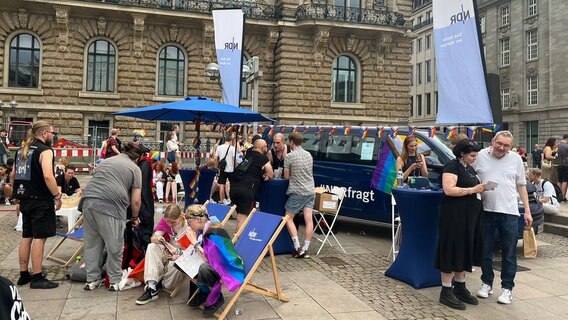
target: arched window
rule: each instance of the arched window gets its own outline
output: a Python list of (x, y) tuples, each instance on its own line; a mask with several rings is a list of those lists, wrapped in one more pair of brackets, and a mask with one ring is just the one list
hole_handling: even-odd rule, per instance
[(340, 102), (355, 103), (357, 99), (357, 71), (355, 61), (348, 56), (343, 55), (335, 58), (333, 65), (332, 85), (333, 87), (332, 91), (333, 101), (336, 102)]
[(87, 58), (87, 84), (86, 91), (107, 92), (114, 92), (115, 85), (116, 53), (114, 46), (109, 42), (105, 40), (96, 40), (88, 47)]
[(9, 76), (8, 85), (11, 87), (16, 87), (37, 88), (38, 86), (40, 61), (40, 44), (36, 37), (29, 34), (23, 33), (14, 37), (10, 43), (9, 64)]
[(184, 96), (185, 76), (186, 69), (185, 64), (185, 56), (182, 50), (175, 46), (166, 46), (159, 52), (158, 85), (158, 95), (180, 96)]

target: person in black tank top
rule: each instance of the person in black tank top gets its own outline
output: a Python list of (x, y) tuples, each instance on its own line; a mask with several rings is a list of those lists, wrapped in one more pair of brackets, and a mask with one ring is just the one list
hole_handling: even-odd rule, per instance
[(428, 171), (426, 163), (423, 155), (418, 153), (418, 143), (415, 136), (410, 135), (405, 138), (403, 144), (402, 153), (397, 159), (397, 171), (402, 169), (403, 175), (403, 180), (406, 182), (409, 176), (421, 176), (428, 177)]

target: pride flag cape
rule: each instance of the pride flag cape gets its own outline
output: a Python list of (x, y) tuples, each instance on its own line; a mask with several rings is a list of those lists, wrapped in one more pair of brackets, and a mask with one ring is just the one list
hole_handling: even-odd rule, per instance
[(209, 306), (215, 303), (221, 291), (221, 282), (225, 284), (229, 292), (234, 292), (243, 284), (245, 276), (245, 267), (244, 263), (237, 253), (233, 244), (226, 231), (220, 228), (212, 228), (208, 229), (210, 233), (204, 237), (203, 244), (204, 253), (210, 265), (221, 277), (221, 281), (216, 283), (208, 297), (205, 305)]
[(398, 152), (394, 146), (394, 144), (390, 136), (387, 136), (385, 144), (381, 148), (377, 165), (372, 178), (371, 183), (371, 187), (381, 191), (390, 195), (391, 191), (396, 179), (396, 160), (398, 156)]

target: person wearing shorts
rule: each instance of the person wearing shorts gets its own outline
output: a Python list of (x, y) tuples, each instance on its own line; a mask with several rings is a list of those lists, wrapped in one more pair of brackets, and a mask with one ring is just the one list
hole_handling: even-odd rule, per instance
[[(16, 152), (14, 170), (12, 171), (10, 179), (16, 190), (13, 196), (20, 200), (20, 209), (23, 219), (23, 227), (22, 238), (19, 249), (19, 260), (20, 276), (16, 285), (23, 285), (30, 283), (30, 289), (50, 289), (58, 287), (58, 283), (49, 280), (42, 274), (42, 263), (46, 239), (56, 235), (56, 218), (55, 211), (61, 207), (61, 193), (58, 189), (54, 173), (54, 154), (51, 146), (55, 133), (52, 126), (44, 121), (38, 121), (32, 125), (30, 137), (23, 143), (23, 147)], [(30, 258), (32, 263), (32, 275), (28, 270)]]
[[(286, 214), (290, 217), (287, 222), (287, 227), (294, 245), (295, 250), (292, 255), (296, 258), (309, 258), (308, 251), (313, 234), (313, 207), (315, 199), (313, 172), (313, 159), (310, 153), (301, 147), (303, 140), (302, 134), (298, 132), (293, 132), (289, 136), (290, 147), (292, 151), (285, 156), (284, 161), (284, 169), (283, 178), (289, 180), (289, 186), (287, 191), (288, 199), (285, 205)], [(304, 213), (305, 226), (306, 225), (304, 246), (300, 248), (300, 244), (298, 236), (298, 231), (293, 220), (294, 215), (301, 211)]]
[(234, 173), (231, 182), (230, 196), (232, 203), (236, 205), (237, 217), (237, 232), (253, 208), (256, 201), (255, 196), (260, 184), (261, 180), (269, 180), (273, 175), (273, 170), (269, 160), (265, 153), (268, 149), (266, 141), (262, 139), (256, 139), (250, 152), (247, 152), (244, 161), (250, 161), (250, 165), (242, 177)]

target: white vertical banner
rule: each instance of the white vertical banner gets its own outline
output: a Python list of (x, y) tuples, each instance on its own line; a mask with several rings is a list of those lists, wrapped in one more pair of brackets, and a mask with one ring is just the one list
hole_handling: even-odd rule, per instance
[(223, 93), (223, 102), (233, 106), (240, 107), (240, 90), (241, 80), (242, 58), (243, 33), (244, 25), (244, 12), (240, 9), (216, 9), (212, 11), (214, 24), (215, 36), (215, 45)]
[(486, 84), (485, 76), (479, 43), (477, 24), (475, 17), (474, 0), (433, 0), (434, 37), (438, 87), (438, 111), (436, 123), (443, 124), (468, 123), (494, 123)]

